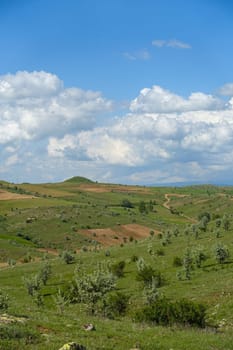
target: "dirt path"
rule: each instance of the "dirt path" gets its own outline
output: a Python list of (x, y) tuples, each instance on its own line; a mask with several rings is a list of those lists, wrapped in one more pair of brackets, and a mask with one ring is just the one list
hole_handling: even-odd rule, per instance
[[(170, 205), (171, 197), (175, 197), (182, 198), (189, 196), (187, 195), (178, 194), (166, 193), (165, 196), (165, 202), (163, 204), (164, 207), (169, 210), (171, 209)], [(198, 222), (197, 220), (182, 213), (178, 213), (180, 214), (176, 214), (178, 215), (185, 218), (191, 222), (193, 223), (197, 223)]]

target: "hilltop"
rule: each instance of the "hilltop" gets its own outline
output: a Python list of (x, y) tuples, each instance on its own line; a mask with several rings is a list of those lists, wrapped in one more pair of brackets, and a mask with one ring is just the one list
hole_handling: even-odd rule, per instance
[(88, 183), (93, 183), (93, 181), (85, 177), (77, 176), (73, 176), (75, 177), (72, 177), (68, 179), (67, 179), (63, 182), (68, 183), (66, 182), (71, 183), (79, 184)]

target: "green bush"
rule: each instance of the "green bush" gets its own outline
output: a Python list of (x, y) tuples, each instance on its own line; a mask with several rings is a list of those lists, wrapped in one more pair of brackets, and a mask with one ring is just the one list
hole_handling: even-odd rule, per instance
[(141, 270), (138, 270), (136, 278), (138, 281), (142, 281), (144, 284), (146, 286), (151, 284), (153, 279), (155, 281), (156, 285), (157, 288), (163, 285), (164, 280), (162, 276), (161, 272), (154, 269), (149, 265), (145, 265)]
[(183, 262), (181, 258), (177, 256), (176, 255), (173, 259), (173, 266), (175, 267), (179, 267), (183, 265)]
[(8, 339), (9, 340), (18, 340), (22, 339), (24, 340), (26, 344), (32, 344), (37, 343), (40, 339), (40, 334), (34, 330), (24, 325), (21, 325), (13, 324), (11, 325), (0, 325), (0, 340), (4, 340)]
[(61, 257), (63, 261), (67, 264), (71, 264), (75, 262), (75, 258), (71, 252), (67, 251), (64, 251), (61, 253)]
[(125, 314), (127, 309), (129, 298), (128, 296), (120, 292), (117, 292), (113, 294), (109, 294), (106, 299), (104, 299), (103, 305), (102, 309), (103, 307), (104, 316), (109, 318), (113, 319), (118, 316), (121, 316)]
[(112, 265), (110, 269), (111, 269), (112, 274), (119, 278), (124, 276), (125, 261), (120, 261)]
[(0, 310), (4, 311), (8, 309), (9, 298), (7, 294), (5, 294), (1, 289), (0, 291)]
[(145, 307), (135, 313), (135, 320), (139, 322), (148, 322), (153, 323), (157, 325), (168, 326), (176, 324), (187, 325), (191, 326), (204, 327), (205, 325), (205, 320), (206, 308), (203, 304), (195, 303), (191, 301), (184, 299), (174, 302), (173, 302), (166, 298), (160, 298), (155, 302), (151, 305)]

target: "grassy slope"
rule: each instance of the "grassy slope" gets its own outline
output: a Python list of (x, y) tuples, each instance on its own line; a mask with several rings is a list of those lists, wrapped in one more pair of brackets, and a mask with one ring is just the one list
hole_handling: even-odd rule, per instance
[[(217, 239), (212, 231), (216, 223), (210, 222), (208, 232), (200, 234), (198, 239), (183, 234), (183, 230), (190, 222), (182, 214), (196, 218), (201, 212), (205, 211), (222, 216), (226, 212), (231, 215), (233, 203), (231, 199), (232, 188), (217, 188), (210, 186), (183, 188), (153, 188), (146, 194), (139, 188), (138, 193), (123, 193), (119, 191), (100, 193), (86, 192), (80, 189), (79, 184), (67, 183), (50, 185), (48, 190), (53, 191), (54, 198), (39, 198), (31, 200), (4, 201), (0, 203), (0, 215), (5, 216), (6, 220), (0, 222), (0, 256), (4, 261), (9, 258), (20, 259), (28, 253), (35, 257), (42, 256), (37, 250), (38, 242), (45, 248), (61, 248), (77, 249), (84, 245), (91, 248), (92, 244), (79, 231), (86, 226), (93, 228), (110, 227), (120, 223), (130, 223), (134, 222), (165, 231), (176, 226), (180, 229), (180, 236), (171, 238), (171, 243), (162, 247), (161, 240), (156, 237), (126, 244), (122, 247), (111, 247), (109, 257), (105, 257), (105, 249), (95, 252), (80, 252), (77, 256), (90, 271), (96, 268), (98, 262), (107, 260), (112, 263), (121, 260), (126, 260), (126, 272), (124, 277), (118, 281), (118, 289), (131, 296), (129, 314), (142, 302), (142, 289), (140, 283), (135, 280), (136, 266), (131, 260), (132, 255), (141, 256), (162, 272), (166, 282), (159, 292), (173, 299), (178, 299), (184, 297), (205, 303), (208, 307), (208, 315), (218, 324), (225, 318), (225, 326), (217, 334), (196, 329), (174, 327), (170, 328), (136, 324), (128, 316), (115, 320), (87, 316), (80, 305), (71, 305), (66, 307), (62, 316), (56, 311), (52, 295), (72, 278), (75, 265), (65, 265), (58, 257), (50, 256), (53, 269), (53, 276), (43, 291), (45, 306), (40, 309), (34, 304), (23, 286), (22, 277), (37, 272), (43, 262), (36, 260), (27, 264), (18, 264), (13, 268), (0, 269), (1, 288), (9, 294), (11, 302), (9, 312), (28, 316), (30, 326), (46, 334), (38, 344), (21, 344), (14, 340), (7, 345), (5, 341), (0, 341), (0, 349), (20, 348), (25, 349), (58, 349), (66, 341), (77, 341), (85, 345), (89, 349), (129, 349), (139, 342), (142, 349), (175, 349), (184, 350), (233, 349), (233, 333), (232, 298), (233, 292), (231, 260), (222, 266), (216, 264), (212, 254), (213, 246), (218, 242), (226, 243), (233, 257), (232, 237), (233, 221), (229, 231), (221, 231), (221, 237)], [(177, 281), (176, 273), (182, 268), (173, 267), (174, 256), (182, 257), (187, 247), (191, 247), (202, 246), (209, 257), (202, 269), (193, 269), (191, 280)], [(154, 207), (157, 211), (146, 214), (140, 214), (137, 207), (140, 200), (148, 201), (155, 199), (158, 204)], [(170, 205), (181, 214), (175, 215), (162, 206), (165, 193), (185, 194), (186, 197), (171, 197)], [(118, 205), (125, 197), (135, 204), (135, 208), (127, 211)], [(96, 332), (86, 333), (81, 326), (88, 322), (93, 322), (96, 326)], [(151, 256), (148, 252), (148, 244), (152, 245), (154, 251), (163, 249), (165, 256)], [(58, 189), (72, 195), (61, 197), (55, 193)], [(29, 241), (17, 235), (19, 232), (29, 236)], [(27, 217), (36, 217), (32, 223), (26, 223)], [(47, 191), (44, 184), (42, 192)], [(37, 186), (38, 193), (41, 186)], [(121, 215), (112, 215), (113, 212)]]

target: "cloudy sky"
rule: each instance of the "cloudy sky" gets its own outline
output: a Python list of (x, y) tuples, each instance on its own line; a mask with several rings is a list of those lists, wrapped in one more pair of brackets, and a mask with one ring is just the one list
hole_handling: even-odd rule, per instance
[(0, 178), (14, 182), (42, 182), (61, 181), (75, 175), (85, 176), (97, 181), (130, 184), (163, 184), (198, 183), (233, 184), (233, 24), (233, 4), (226, 0), (23, 0), (0, 0)]

